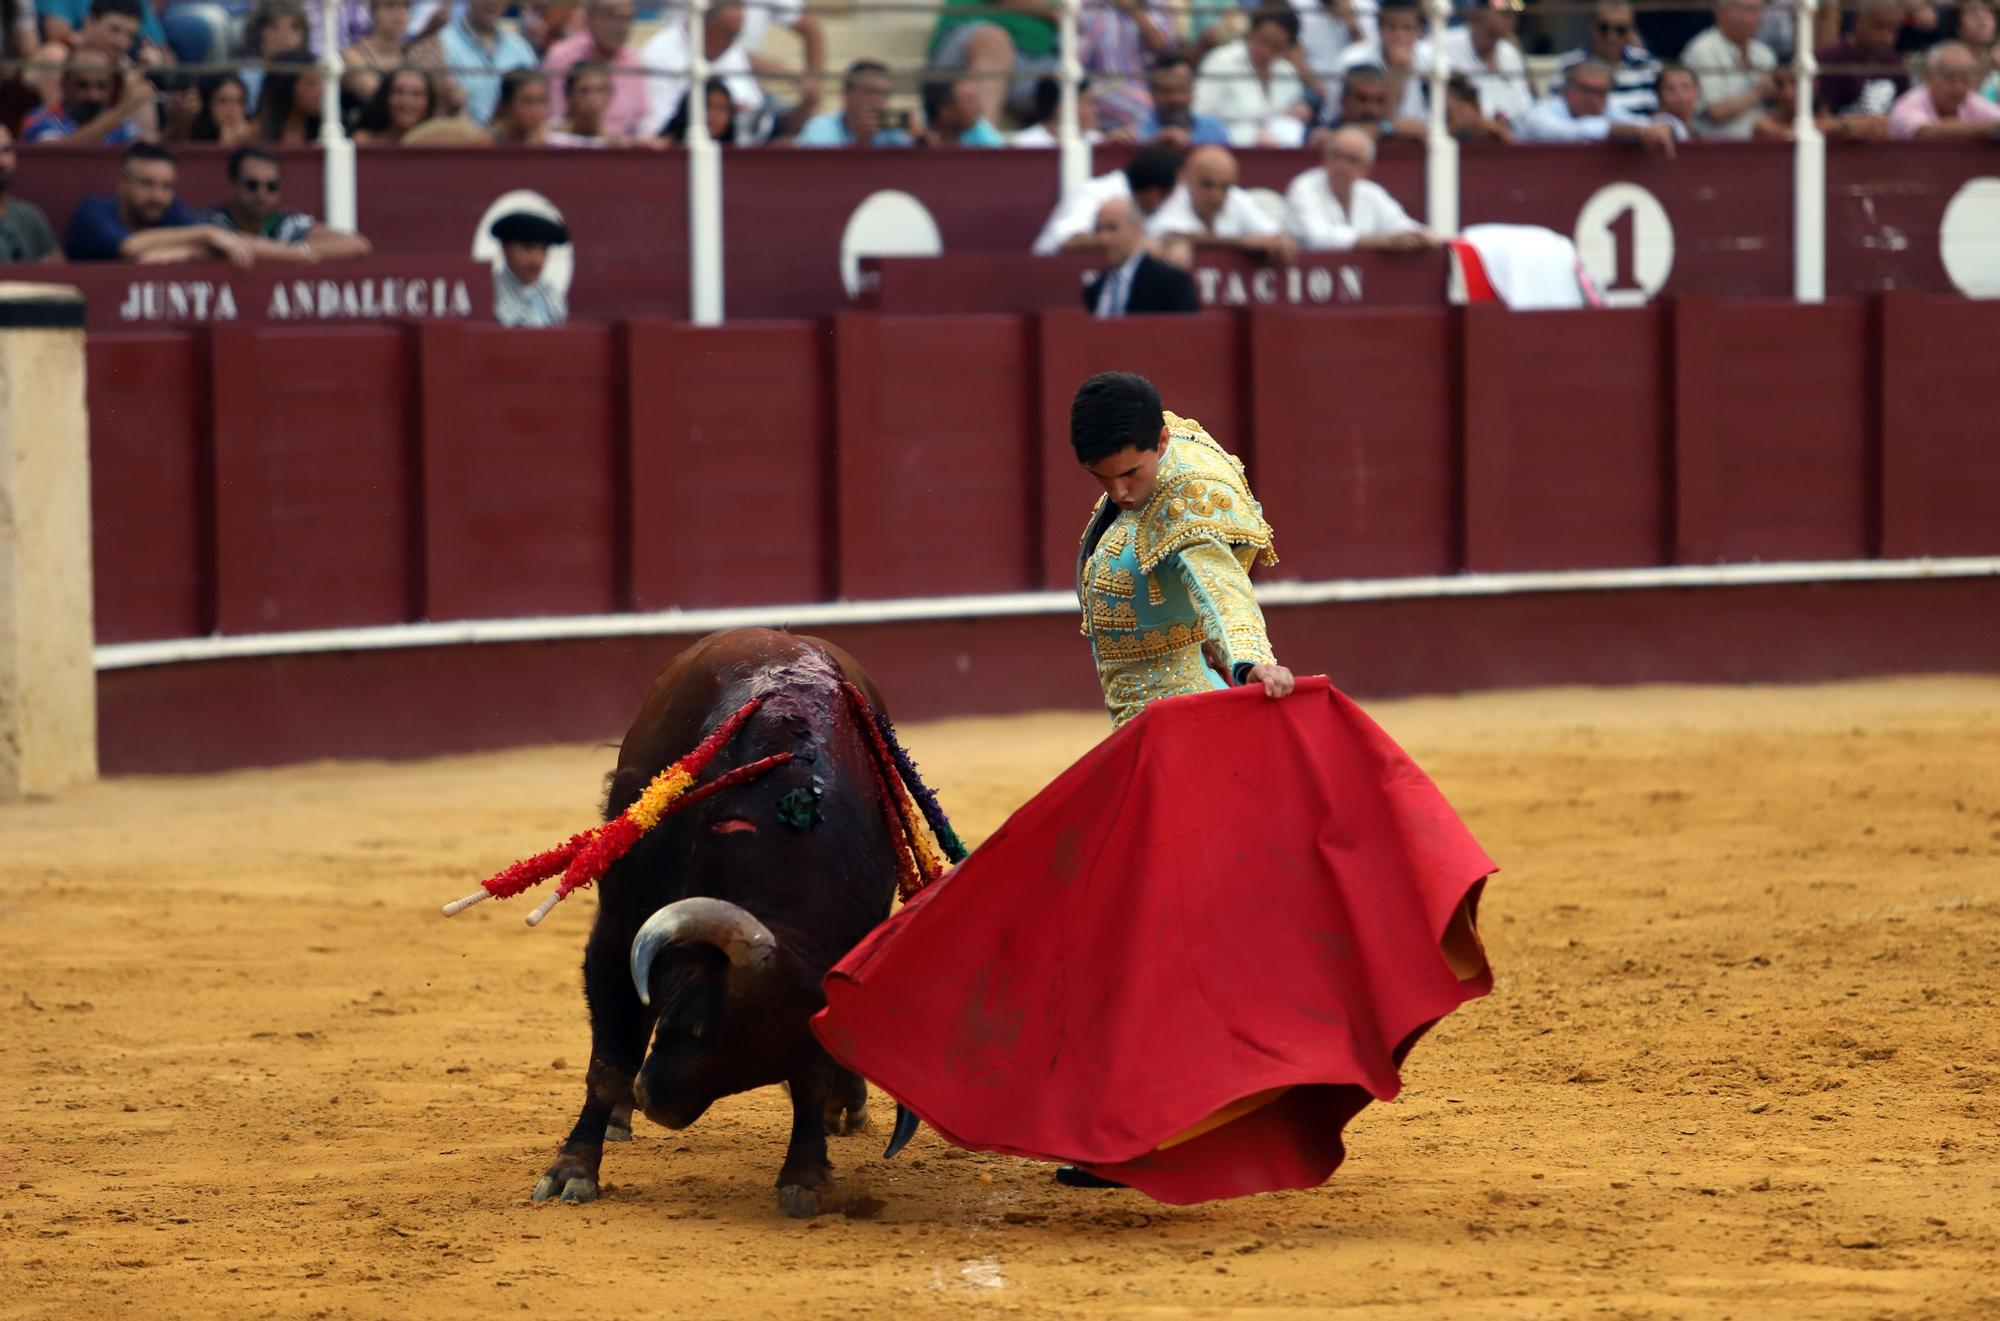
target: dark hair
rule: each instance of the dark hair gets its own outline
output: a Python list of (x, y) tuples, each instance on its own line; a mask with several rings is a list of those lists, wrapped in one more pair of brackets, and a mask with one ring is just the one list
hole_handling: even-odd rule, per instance
[(878, 74), (890, 77), (891, 71), (888, 65), (878, 60), (865, 58), (856, 60), (849, 65), (843, 78), (843, 90), (850, 89), (860, 77), (869, 74)]
[[(707, 100), (719, 92), (731, 98), (732, 112), (727, 136), (714, 140), (723, 145), (736, 145), (738, 138), (738, 128), (734, 111), (734, 101), (727, 84), (722, 78), (710, 76), (703, 89), (704, 113)], [(694, 98), (691, 93), (684, 97), (674, 116), (669, 120), (661, 134), (663, 139), (685, 143), (689, 124), (689, 115)]]
[(383, 75), (376, 88), (362, 108), (356, 128), (374, 134), (383, 134), (389, 132), (391, 124), (388, 107), (389, 94), (396, 79), (405, 74), (414, 74), (421, 78), (426, 90), (426, 120), (435, 117), (438, 107), (438, 95), (435, 81), (427, 70), (413, 66), (403, 65), (390, 70)]
[(158, 144), (142, 141), (130, 145), (121, 156), (121, 169), (136, 163), (156, 161), (178, 166), (178, 160), (175, 154), (167, 148)]
[(576, 88), (583, 77), (594, 74), (601, 74), (610, 79), (611, 72), (608, 66), (601, 62), (593, 61), (581, 61), (569, 67), (564, 77), (564, 91), (566, 97), (573, 95)]
[(1469, 77), (1462, 73), (1454, 73), (1448, 79), (1446, 85), (1447, 100), (1468, 103), (1476, 106), (1480, 104), (1479, 92)]
[(1133, 373), (1109, 372), (1092, 377), (1075, 393), (1070, 414), (1070, 441), (1079, 462), (1089, 465), (1131, 446), (1145, 452), (1157, 448), (1164, 418), (1160, 392), (1146, 379)]
[(1182, 67), (1193, 68), (1192, 62), (1184, 55), (1177, 52), (1171, 52), (1160, 56), (1152, 63), (1149, 73), (1155, 74)]
[(227, 160), (226, 171), (228, 180), (233, 183), (240, 180), (243, 163), (248, 160), (259, 160), (269, 164), (276, 168), (282, 169), (281, 163), (276, 155), (263, 147), (255, 145), (245, 145), (237, 148), (230, 154)]
[[(264, 141), (277, 141), (293, 113), (298, 82), (307, 72), (317, 70), (317, 62), (307, 49), (297, 48), (274, 55), (267, 63), (267, 71), (259, 97), (258, 112), (259, 138)], [(304, 127), (306, 138), (310, 141), (318, 136), (320, 121), (319, 107), (305, 108)]]
[(1670, 74), (1683, 74), (1691, 78), (1696, 78), (1694, 71), (1684, 64), (1677, 61), (1667, 61), (1661, 64), (1655, 79), (1656, 88), (1659, 80)]
[(260, 0), (245, 25), (243, 39), (243, 53), (252, 59), (262, 58), (262, 39), (266, 28), (279, 18), (289, 18), (295, 20), (309, 41), (311, 37), (311, 26), (301, 0)]
[(245, 106), (247, 118), (248, 104), (247, 87), (239, 76), (233, 73), (224, 73), (204, 78), (200, 81), (202, 107), (189, 131), (193, 141), (212, 142), (219, 140), (219, 129), (213, 118), (212, 106), (215, 97), (224, 85), (233, 84), (245, 93)]
[(1035, 84), (1034, 111), (1026, 126), (1049, 124), (1057, 118), (1061, 102), (1061, 83), (1053, 77), (1039, 79)]
[(1410, 12), (1422, 16), (1422, 11), (1416, 0), (1380, 0), (1379, 12)]
[(1281, 28), (1292, 42), (1297, 42), (1300, 32), (1300, 24), (1296, 11), (1289, 6), (1267, 5), (1253, 12), (1249, 25), (1251, 30), (1263, 24), (1275, 24)]
[(547, 75), (537, 68), (517, 68), (502, 74), (495, 114), (510, 108), (522, 88), (537, 83), (547, 85)]
[(93, 0), (87, 16), (94, 18), (113, 16), (125, 16), (143, 24), (144, 16), (141, 0)]
[(951, 105), (957, 87), (963, 79), (955, 76), (928, 80), (923, 84), (921, 95), (924, 120), (927, 125), (933, 125), (941, 114)]
[(1183, 157), (1178, 149), (1166, 143), (1154, 143), (1138, 148), (1123, 170), (1133, 195), (1150, 189), (1172, 191), (1177, 184)]

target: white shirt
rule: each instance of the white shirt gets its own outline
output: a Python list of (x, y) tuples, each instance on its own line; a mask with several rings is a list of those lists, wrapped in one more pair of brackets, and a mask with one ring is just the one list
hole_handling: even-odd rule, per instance
[[(743, 22), (738, 41), (748, 52), (759, 52), (772, 24), (790, 28), (796, 26), (804, 10), (804, 0), (757, 0), (745, 4)], [(685, 34), (687, 19), (687, 6), (669, 1), (660, 11), (660, 21), (666, 26)]]
[[(1713, 26), (1694, 37), (1683, 50), (1682, 61), (1697, 77), (1703, 106), (1751, 91), (1759, 77), (1777, 66), (1773, 50), (1754, 38), (1749, 44), (1747, 55)], [(1699, 136), (1738, 140), (1750, 140), (1755, 125), (1764, 111), (1755, 103), (1727, 122), (1715, 123), (1702, 114), (1695, 127)]]
[(1146, 232), (1149, 237), (1173, 235), (1204, 235), (1225, 239), (1275, 235), (1283, 232), (1283, 227), (1267, 213), (1245, 189), (1232, 185), (1212, 226), (1204, 225), (1195, 211), (1185, 185), (1180, 185), (1147, 223)]
[[(1470, 29), (1462, 25), (1447, 29), (1443, 45), (1450, 72), (1466, 75), (1478, 90), (1482, 112), (1486, 117), (1505, 119), (1510, 125), (1517, 124), (1534, 103), (1534, 95), (1523, 56), (1517, 44), (1510, 39), (1501, 39), (1492, 52), (1493, 67), (1489, 68), (1474, 49)], [(1414, 57), (1415, 69), (1426, 70), (1431, 66), (1430, 42), (1428, 36), (1418, 43)]]
[(1288, 110), (1303, 99), (1304, 87), (1290, 61), (1274, 61), (1268, 72), (1268, 88), (1255, 75), (1245, 40), (1238, 40), (1213, 49), (1202, 61), (1196, 83), (1192, 111), (1220, 119), (1226, 125), (1232, 146), (1256, 146), (1266, 120)]
[[(661, 27), (639, 50), (644, 67), (662, 71), (646, 76), (648, 107), (644, 133), (657, 135), (678, 110), (687, 93), (689, 60), (684, 22)], [(752, 47), (741, 37), (720, 56), (708, 62), (709, 74), (726, 82), (740, 115), (757, 112), (764, 104), (765, 97), (752, 71), (749, 54)], [(749, 32), (749, 20), (746, 12), (745, 33)]]
[(1378, 0), (1356, 0), (1353, 6), (1358, 32), (1351, 33), (1346, 24), (1335, 17), (1331, 5), (1322, 0), (1290, 0), (1300, 23), (1299, 41), (1311, 70), (1322, 79), (1338, 79), (1341, 58), (1356, 45), (1371, 43), (1377, 38)]
[(1293, 179), (1286, 192), (1287, 210), (1285, 228), (1308, 250), (1351, 251), (1361, 237), (1414, 231), (1421, 228), (1386, 190), (1366, 178), (1356, 180), (1351, 189), (1349, 206), (1343, 207), (1335, 196), (1325, 168), (1316, 166)]
[(1557, 92), (1536, 103), (1517, 125), (1517, 139), (1522, 142), (1561, 142), (1568, 143), (1606, 141), (1614, 125), (1645, 125), (1648, 121), (1643, 117), (1609, 105), (1604, 114), (1576, 117), (1563, 94)]
[(1093, 232), (1097, 214), (1106, 201), (1131, 198), (1130, 182), (1122, 169), (1093, 178), (1061, 199), (1032, 246), (1035, 255), (1053, 255), (1072, 237)]
[[(1007, 139), (1009, 146), (1023, 148), (1052, 148), (1060, 145), (1058, 136), (1048, 123), (1034, 125), (1014, 132)], [(1085, 142), (1094, 145), (1101, 141), (1102, 135), (1098, 130), (1085, 129), (1080, 135)]]

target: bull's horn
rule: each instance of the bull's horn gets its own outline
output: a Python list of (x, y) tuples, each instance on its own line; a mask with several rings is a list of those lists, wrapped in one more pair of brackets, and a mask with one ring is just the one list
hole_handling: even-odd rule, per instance
[(650, 1005), (649, 974), (660, 947), (671, 944), (708, 943), (722, 951), (736, 967), (762, 967), (778, 948), (774, 935), (753, 915), (735, 904), (716, 898), (698, 897), (673, 902), (652, 914), (637, 932), (631, 950), (631, 972), (641, 1003)]

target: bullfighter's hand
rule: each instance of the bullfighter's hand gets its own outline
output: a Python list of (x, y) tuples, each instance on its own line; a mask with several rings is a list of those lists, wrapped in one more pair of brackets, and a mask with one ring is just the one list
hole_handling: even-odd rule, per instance
[(1267, 698), (1275, 699), (1282, 698), (1293, 692), (1296, 686), (1294, 674), (1287, 667), (1274, 663), (1261, 663), (1251, 667), (1245, 677), (1245, 686), (1261, 682)]

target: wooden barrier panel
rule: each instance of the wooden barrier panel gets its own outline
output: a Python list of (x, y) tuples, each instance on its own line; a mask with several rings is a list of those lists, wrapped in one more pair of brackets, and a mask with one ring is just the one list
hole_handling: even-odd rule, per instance
[(1661, 564), (1666, 550), (1668, 473), (1665, 376), (1659, 314), (1653, 308), (1594, 312), (1514, 313), (1489, 303), (1463, 308), (1463, 433), (1467, 568), (1476, 571), (1523, 571)]
[(611, 327), (579, 327), (527, 332), (432, 323), (418, 333), (424, 532), (424, 617), (432, 619), (610, 612), (627, 607), (624, 504), (617, 492), (626, 472), (616, 337)]
[(228, 327), (209, 331), (209, 386), (214, 454), (215, 624), (223, 634), (398, 623), (415, 617), (412, 573), (416, 560), (411, 331), (396, 329), (293, 331)]
[(1069, 439), (1069, 409), (1077, 388), (1095, 374), (1113, 369), (1145, 375), (1160, 391), (1165, 409), (1200, 423), (1223, 444), (1244, 459), (1255, 479), (1255, 457), (1248, 429), (1248, 398), (1240, 322), (1226, 315), (1098, 320), (1078, 311), (1043, 312), (1038, 319), (1036, 374), (1040, 422), (1034, 462), (1041, 479), (1038, 586), (1073, 590), (1078, 542), (1101, 488), (1078, 467)]
[(1673, 309), (1676, 563), (1758, 560), (1856, 559), (1871, 556), (1877, 544), (1874, 489), (1877, 476), (1875, 354), (1868, 307), (1837, 300), (1820, 305), (1682, 300)]
[(1342, 312), (1260, 311), (1251, 315), (1248, 402), (1256, 445), (1255, 489), (1279, 537), (1277, 577), (1315, 579), (1448, 573), (1459, 567), (1456, 378), (1451, 320), (1437, 310), (1373, 310)]
[(1880, 340), (1882, 372), (1882, 555), (1890, 557), (1930, 555), (1990, 555), (2000, 551), (2000, 414), (1995, 406), (1994, 345), (2000, 342), (2000, 303), (1894, 293), (1882, 299)]
[(1033, 381), (1028, 326), (1020, 317), (884, 318), (848, 314), (835, 321), (836, 479), (839, 595), (857, 599), (1025, 590), (1033, 582), (1032, 463), (1035, 413), (1027, 391)]
[(213, 562), (208, 507), (210, 495), (207, 382), (203, 346), (192, 334), (166, 334), (90, 338), (87, 344), (87, 405), (89, 409), (95, 628), (100, 643), (192, 636), (209, 633), (215, 626), (209, 580)]
[(687, 608), (822, 600), (835, 594), (831, 539), (831, 426), (828, 336), (814, 323), (767, 323), (704, 330), (657, 320), (628, 325), (623, 366), (630, 400), (631, 456), (628, 521), (632, 531), (633, 600), (636, 609)]

